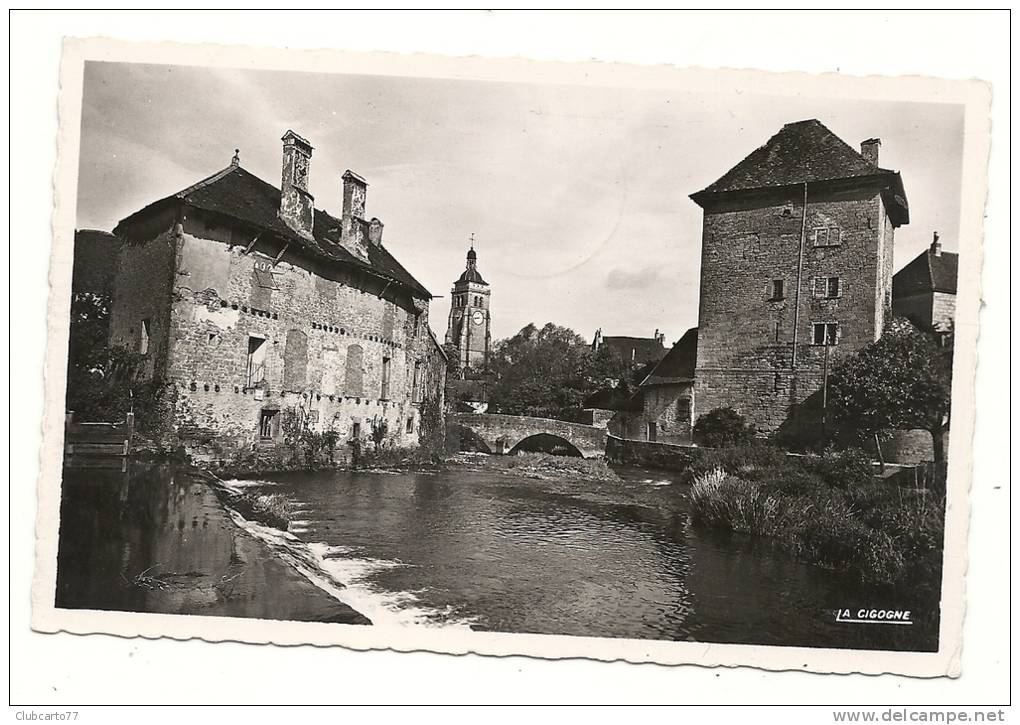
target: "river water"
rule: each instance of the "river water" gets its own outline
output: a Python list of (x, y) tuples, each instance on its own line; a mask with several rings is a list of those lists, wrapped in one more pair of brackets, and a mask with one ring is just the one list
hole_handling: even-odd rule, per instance
[[(935, 649), (937, 617), (912, 626), (844, 624), (834, 621), (837, 608), (903, 608), (895, 594), (860, 590), (832, 572), (808, 565), (767, 541), (709, 531), (689, 524), (686, 488), (674, 474), (630, 468), (616, 469), (621, 481), (539, 480), (476, 466), (468, 462), (441, 473), (332, 472), (279, 474), (229, 485), (287, 497), (293, 517), (287, 534), (233, 516), (233, 529), (247, 541), (247, 561), (259, 567), (257, 576), (247, 575), (239, 598), (256, 604), (231, 603), (231, 594), (212, 586), (199, 603), (162, 604), (168, 593), (188, 591), (171, 577), (157, 576), (182, 545), (197, 549), (190, 563), (175, 565), (173, 575), (205, 575), (207, 584), (225, 579), (220, 570), (239, 557), (236, 537), (226, 540), (232, 523), (216, 522), (220, 539), (200, 540), (202, 517), (217, 507), (192, 481), (183, 495), (180, 472), (148, 466), (123, 473), (64, 471), (57, 606), (338, 621), (355, 621), (358, 612), (377, 624), (412, 624), (497, 631), (755, 644), (922, 650)], [(181, 519), (179, 499), (189, 496), (198, 513)], [(164, 566), (149, 573), (151, 580), (135, 578), (151, 564)], [(223, 548), (218, 561), (203, 549)]]

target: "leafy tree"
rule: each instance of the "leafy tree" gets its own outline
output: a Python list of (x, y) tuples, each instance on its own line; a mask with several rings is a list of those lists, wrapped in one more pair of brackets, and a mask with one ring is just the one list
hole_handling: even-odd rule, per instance
[(843, 425), (863, 435), (878, 434), (885, 430), (903, 428), (920, 428), (932, 433), (935, 461), (943, 461), (945, 456), (942, 438), (949, 425), (951, 394), (952, 348), (940, 345), (936, 335), (919, 329), (905, 319), (894, 319), (880, 339), (838, 364), (830, 375), (828, 385), (830, 406), (835, 418)]
[(459, 353), (457, 346), (452, 343), (444, 343), (442, 347), (447, 357), (447, 373), (448, 379), (452, 380), (461, 378), (462, 370)]
[(746, 419), (730, 407), (723, 407), (714, 409), (699, 417), (693, 428), (693, 437), (699, 444), (714, 448), (741, 446), (750, 444), (755, 435), (756, 431), (754, 427), (747, 424)]
[(494, 409), (502, 413), (557, 418), (569, 416), (596, 387), (592, 371), (593, 353), (585, 340), (571, 329), (548, 323), (541, 328), (529, 324), (512, 337), (495, 343), (492, 358), (492, 366), (496, 379), (490, 394), (490, 402)]

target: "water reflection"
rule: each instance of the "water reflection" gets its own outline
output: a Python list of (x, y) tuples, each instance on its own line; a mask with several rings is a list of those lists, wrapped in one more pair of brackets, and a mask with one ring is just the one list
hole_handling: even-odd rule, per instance
[(269, 554), (258, 542), (239, 531), (227, 517), (209, 487), (169, 465), (133, 465), (127, 470), (69, 467), (64, 470), (55, 604), (59, 607), (146, 612), (198, 614), (355, 623), (364, 618), (316, 588)]
[[(454, 469), (440, 474), (296, 473), (247, 484), (287, 496), (294, 511), (296, 542), (274, 541), (270, 546), (235, 527), (206, 486), (169, 467), (135, 467), (126, 473), (65, 470), (57, 593), (57, 606), (338, 621), (355, 616), (328, 591), (378, 622), (465, 623), (483, 630), (735, 643), (894, 649), (935, 649), (938, 617), (921, 626), (846, 625), (833, 621), (839, 607), (898, 607), (894, 594), (856, 589), (832, 573), (808, 566), (766, 541), (706, 531), (688, 523), (685, 487), (661, 473), (621, 468), (622, 482), (540, 481), (483, 470)], [(283, 562), (300, 559), (323, 576), (303, 578)]]

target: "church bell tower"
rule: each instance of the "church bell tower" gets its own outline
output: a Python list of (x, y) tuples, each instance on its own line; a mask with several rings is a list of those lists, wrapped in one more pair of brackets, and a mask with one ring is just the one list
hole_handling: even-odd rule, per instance
[(474, 249), (472, 244), (467, 254), (466, 269), (454, 283), (451, 292), (451, 308), (445, 342), (455, 346), (463, 376), (469, 370), (475, 374), (488, 372), (490, 349), (490, 287), (477, 270), (477, 254)]

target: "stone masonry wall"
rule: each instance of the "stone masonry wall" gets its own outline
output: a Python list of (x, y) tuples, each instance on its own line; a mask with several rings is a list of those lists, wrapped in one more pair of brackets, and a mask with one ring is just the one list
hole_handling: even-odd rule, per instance
[(133, 352), (140, 352), (143, 320), (148, 320), (148, 350), (144, 375), (151, 376), (156, 368), (164, 366), (169, 351), (170, 307), (171, 291), (174, 275), (175, 246), (172, 233), (168, 231), (145, 244), (124, 243), (117, 256), (110, 324), (110, 344), (121, 346)]
[[(173, 295), (154, 299), (153, 307), (166, 298), (168, 353), (166, 363), (167, 377), (178, 386), (175, 427), (185, 441), (205, 441), (221, 454), (280, 444), (283, 434), (279, 413), (271, 427), (272, 437), (264, 440), (259, 431), (262, 412), (283, 411), (294, 414), (312, 431), (337, 430), (343, 451), (357, 424), (362, 439), (368, 443), (372, 419), (386, 419), (388, 446), (416, 446), (420, 428), (420, 395), (415, 395), (415, 369), (418, 362), (418, 387), (432, 395), (442, 395), (442, 382), (436, 380), (436, 350), (428, 330), (428, 302), (400, 295), (398, 289), (372, 278), (317, 269), (313, 263), (285, 255), (274, 265), (279, 250), (254, 246), (236, 230), (208, 224), (193, 215), (175, 240), (177, 248)], [(134, 285), (145, 287), (146, 265), (166, 244), (168, 234), (143, 246), (148, 251), (126, 262)], [(249, 345), (251, 340), (264, 340), (264, 377), (249, 382)], [(349, 361), (357, 362), (361, 350), (356, 375), (349, 375)], [(383, 391), (384, 364), (388, 358), (388, 382)]]
[[(764, 433), (774, 432), (786, 419), (791, 406), (799, 403), (820, 388), (826, 349), (812, 342), (812, 323), (839, 323), (838, 345), (829, 350), (829, 367), (841, 358), (876, 340), (891, 299), (886, 276), (891, 277), (891, 228), (877, 192), (860, 191), (809, 195), (801, 281), (800, 318), (797, 333), (797, 372), (792, 371), (797, 272), (804, 198), (798, 193), (765, 201), (730, 203), (707, 209), (704, 214), (695, 418), (717, 407), (733, 407)], [(839, 295), (832, 299), (815, 296), (815, 279), (840, 277)], [(820, 247), (812, 242), (817, 229), (839, 230), (840, 244)], [(773, 280), (783, 280), (783, 297), (773, 298)]]

